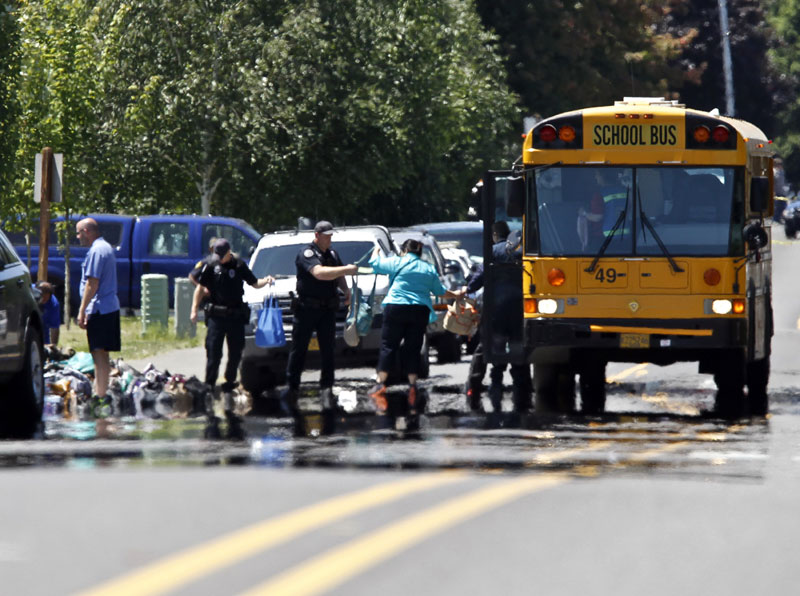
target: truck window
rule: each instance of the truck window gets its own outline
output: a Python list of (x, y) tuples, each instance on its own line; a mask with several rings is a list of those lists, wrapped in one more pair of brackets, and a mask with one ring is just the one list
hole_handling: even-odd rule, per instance
[(188, 256), (189, 223), (182, 223), (155, 222), (151, 225), (148, 246), (148, 253), (151, 255), (162, 256)]
[[(98, 222), (100, 234), (111, 246), (115, 247), (119, 245), (121, 241), (123, 224), (119, 222)], [(25, 246), (25, 232), (20, 231), (6, 233), (13, 246)], [(75, 247), (79, 246), (79, 241), (75, 232), (75, 227), (78, 220), (74, 220), (71, 224), (67, 233), (70, 245)], [(51, 246), (60, 245), (56, 228), (56, 222), (50, 221), (49, 241)], [(39, 229), (37, 220), (30, 231), (30, 240), (31, 246), (38, 246), (39, 242)]]
[(203, 226), (202, 239), (202, 246), (207, 248), (211, 237), (224, 238), (228, 240), (231, 245), (231, 250), (243, 258), (248, 259), (256, 244), (251, 238), (235, 227), (229, 225), (217, 224), (206, 224)]

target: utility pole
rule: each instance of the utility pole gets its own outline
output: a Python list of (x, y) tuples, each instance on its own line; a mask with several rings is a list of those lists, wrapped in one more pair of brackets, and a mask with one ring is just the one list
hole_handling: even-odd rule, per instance
[(723, 67), (725, 83), (726, 107), (726, 116), (735, 117), (733, 77), (730, 44), (730, 35), (728, 27), (728, 21), (727, 0), (718, 0), (720, 23), (721, 42), (723, 55)]

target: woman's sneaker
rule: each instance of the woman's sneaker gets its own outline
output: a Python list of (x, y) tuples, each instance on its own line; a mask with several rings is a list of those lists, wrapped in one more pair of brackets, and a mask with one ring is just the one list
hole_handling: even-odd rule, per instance
[(386, 412), (388, 407), (387, 393), (385, 384), (378, 383), (367, 393), (375, 405), (378, 414), (382, 414)]
[(92, 411), (96, 419), (107, 418), (112, 415), (113, 411), (111, 398), (108, 396), (94, 396), (93, 398)]

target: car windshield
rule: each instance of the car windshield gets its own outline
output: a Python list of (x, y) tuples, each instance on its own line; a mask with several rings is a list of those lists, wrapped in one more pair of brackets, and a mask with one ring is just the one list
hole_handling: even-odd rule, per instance
[(734, 234), (733, 214), (742, 211), (743, 184), (741, 171), (731, 167), (553, 167), (540, 169), (528, 178), (529, 217), (526, 252), (550, 256), (575, 255), (596, 256), (605, 244), (602, 255), (665, 255), (702, 256), (726, 255), (741, 249), (740, 234)]
[[(258, 277), (263, 277), (267, 275), (278, 276), (296, 276), (296, 269), (295, 260), (299, 252), (306, 244), (290, 244), (265, 248), (258, 250), (252, 268), (254, 274)], [(349, 264), (354, 263), (372, 251), (375, 245), (368, 241), (352, 241), (338, 242), (334, 241), (331, 248), (338, 254), (343, 264)]]

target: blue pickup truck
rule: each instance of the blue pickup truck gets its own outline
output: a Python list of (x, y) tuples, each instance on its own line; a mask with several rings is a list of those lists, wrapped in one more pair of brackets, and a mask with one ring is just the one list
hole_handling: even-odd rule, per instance
[[(209, 239), (213, 237), (224, 237), (230, 241), (233, 251), (248, 260), (261, 235), (243, 220), (223, 217), (188, 215), (131, 216), (108, 214), (90, 214), (98, 223), (101, 235), (115, 248), (117, 261), (118, 295), (123, 308), (139, 309), (141, 304), (141, 275), (153, 273), (166, 274), (169, 278), (170, 305), (173, 299), (173, 280), (177, 277), (185, 277), (197, 262), (208, 254)], [(73, 314), (77, 311), (82, 263), (88, 249), (80, 246), (74, 230), (76, 222), (84, 216), (73, 216), (69, 234), (71, 303)], [(48, 280), (55, 285), (57, 297), (63, 302), (65, 273), (63, 248), (56, 245), (55, 223), (65, 218), (59, 217), (51, 221), (50, 246), (48, 260)], [(38, 268), (39, 243), (38, 232), (31, 237), (30, 262), (24, 234), (20, 232), (6, 232), (21, 260), (29, 265), (31, 276), (36, 279)]]

